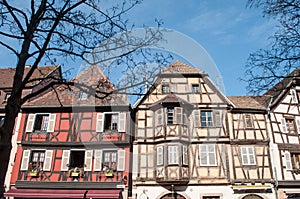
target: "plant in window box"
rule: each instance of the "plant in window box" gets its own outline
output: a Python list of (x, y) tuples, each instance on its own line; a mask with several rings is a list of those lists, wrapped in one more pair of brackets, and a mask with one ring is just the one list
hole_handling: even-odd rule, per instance
[(112, 168), (107, 167), (109, 166), (104, 166), (103, 171), (106, 177), (113, 177), (114, 173), (114, 170), (113, 172)]
[(80, 168), (76, 167), (69, 170), (69, 177), (84, 177), (84, 172), (83, 168)]
[(30, 172), (30, 176), (33, 177), (38, 177), (39, 175), (39, 171), (41, 170), (37, 167), (35, 167), (31, 169)]

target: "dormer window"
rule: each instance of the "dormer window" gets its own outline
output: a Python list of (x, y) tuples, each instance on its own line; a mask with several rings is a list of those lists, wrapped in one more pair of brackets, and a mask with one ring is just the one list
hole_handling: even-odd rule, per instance
[(88, 94), (86, 92), (82, 91), (80, 91), (79, 94), (79, 99), (82, 100), (87, 100), (88, 96)]
[(162, 93), (165, 94), (166, 94), (170, 92), (169, 87), (169, 85), (162, 85)]

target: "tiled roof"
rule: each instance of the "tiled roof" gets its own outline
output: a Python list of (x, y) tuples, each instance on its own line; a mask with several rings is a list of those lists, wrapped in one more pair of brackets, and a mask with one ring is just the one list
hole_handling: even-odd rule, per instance
[(293, 81), (293, 80), (297, 80), (298, 84), (299, 83), (300, 75), (300, 68), (296, 68), (295, 70), (290, 73), (287, 77), (283, 79), (270, 89), (263, 95), (268, 95), (273, 96), (274, 100), (275, 101), (277, 97), (279, 97), (287, 87), (289, 87)]
[(176, 61), (172, 63), (169, 66), (162, 70), (161, 74), (189, 74), (193, 73), (200, 74), (205, 74), (205, 72), (201, 70), (188, 65), (180, 61)]
[[(100, 106), (123, 105), (127, 105), (129, 104), (124, 95), (113, 93), (106, 95), (108, 93), (112, 92), (114, 88), (113, 85), (102, 72), (98, 66), (91, 66), (86, 70), (81, 73), (70, 81), (71, 82), (77, 83), (77, 86), (81, 86), (86, 92), (88, 96), (87, 99), (80, 99), (80, 95), (81, 91), (78, 87), (74, 86), (69, 87), (65, 85), (62, 85), (42, 96), (38, 98), (28, 102), (23, 105), (26, 106), (49, 106), (53, 107), (68, 106), (92, 106), (96, 105)], [(95, 97), (95, 93), (93, 89), (99, 91), (98, 95), (101, 98)], [(94, 88), (91, 90), (87, 89), (89, 88)], [(83, 86), (86, 85), (87, 87)]]
[[(11, 88), (13, 84), (13, 80), (15, 73), (16, 69), (14, 68), (0, 68), (0, 89), (9, 88)], [(35, 70), (31, 78), (30, 79), (40, 78), (44, 77), (48, 75), (58, 67), (59, 66), (41, 66), (36, 70)], [(24, 78), (29, 71), (31, 67), (25, 67), (24, 76)], [(28, 84), (25, 86), (29, 87), (34, 85), (35, 83), (36, 82), (32, 82)]]
[[(258, 109), (265, 109), (266, 107), (266, 105), (264, 105), (269, 103), (267, 103), (263, 104), (258, 101), (268, 100), (266, 98), (264, 99), (259, 96), (228, 96), (229, 100), (237, 107), (235, 108), (241, 108)], [(257, 100), (258, 99), (260, 100)]]

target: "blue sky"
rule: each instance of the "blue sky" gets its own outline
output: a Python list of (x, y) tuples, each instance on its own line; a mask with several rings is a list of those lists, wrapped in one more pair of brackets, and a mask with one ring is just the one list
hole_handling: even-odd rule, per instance
[(154, 19), (159, 19), (163, 21), (163, 27), (180, 32), (195, 40), (199, 44), (204, 47), (216, 64), (222, 76), (225, 88), (226, 95), (246, 95), (246, 84), (238, 79), (243, 77), (245, 69), (245, 63), (250, 53), (264, 47), (269, 43), (268, 38), (274, 33), (276, 26), (275, 21), (268, 18), (263, 18), (260, 9), (246, 8), (246, 0), (188, 0), (184, 1), (178, 0), (144, 0), (140, 5), (133, 9), (129, 16), (130, 21), (135, 23), (137, 28), (144, 24), (148, 26), (155, 25)]
[[(185, 35), (193, 40), (204, 48), (212, 58), (220, 72), (225, 86), (225, 95), (246, 95), (246, 84), (238, 79), (243, 77), (245, 69), (245, 62), (250, 53), (264, 47), (268, 44), (268, 37), (272, 35), (275, 31), (276, 24), (273, 19), (263, 18), (260, 10), (254, 9), (246, 8), (246, 4), (247, 0), (191, 0), (145, 0), (128, 13), (127, 17), (129, 18), (130, 23), (134, 23), (136, 28), (147, 26), (156, 26), (155, 19), (160, 19), (163, 23), (163, 27), (174, 30)], [(0, 53), (2, 57), (2, 67), (13, 67), (15, 64), (15, 59), (10, 57), (3, 49), (0, 49)], [(101, 3), (104, 3), (108, 8), (111, 2), (119, 2), (116, 0), (106, 0)], [(67, 65), (70, 63), (57, 63), (63, 65)], [(183, 45), (179, 41), (176, 45)], [(194, 53), (197, 57), (197, 52)]]

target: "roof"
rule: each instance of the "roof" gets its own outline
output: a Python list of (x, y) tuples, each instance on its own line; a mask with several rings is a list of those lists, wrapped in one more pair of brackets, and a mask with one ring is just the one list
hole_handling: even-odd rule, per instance
[(263, 97), (259, 96), (228, 96), (229, 100), (234, 104), (236, 108), (249, 109), (266, 109), (268, 105), (269, 101), (265, 101), (270, 99), (267, 99), (267, 96)]
[[(126, 99), (125, 95), (114, 93), (114, 86), (107, 78), (103, 73), (98, 66), (94, 65), (82, 72), (73, 79), (68, 82), (77, 85), (69, 87), (65, 85), (61, 85), (53, 90), (35, 99), (24, 104), (24, 107), (39, 106), (57, 107), (66, 106), (100, 106), (123, 105), (130, 105)], [(87, 94), (87, 99), (81, 99), (80, 96), (83, 92)], [(98, 96), (100, 97), (95, 97), (95, 90), (98, 91)]]
[[(7, 89), (12, 88), (14, 75), (15, 75), (16, 68), (0, 68), (0, 89)], [(47, 76), (56, 69), (59, 67), (55, 65), (52, 66), (41, 66), (36, 69), (33, 73), (30, 79), (32, 80), (33, 79), (42, 78)], [(24, 78), (31, 68), (31, 67), (26, 66), (25, 69), (24, 74)], [(36, 84), (36, 82), (31, 82), (26, 85), (27, 88)]]
[(192, 74), (190, 73), (197, 74), (206, 74), (205, 72), (201, 70), (186, 64), (180, 61), (176, 61), (172, 63), (168, 66), (169, 67), (164, 68), (161, 73), (164, 74)]
[(289, 74), (286, 78), (284, 78), (274, 86), (265, 93), (264, 95), (270, 95), (274, 97), (275, 98), (279, 96), (281, 92), (289, 86), (295, 78), (299, 78), (300, 76), (300, 68), (297, 68)]

